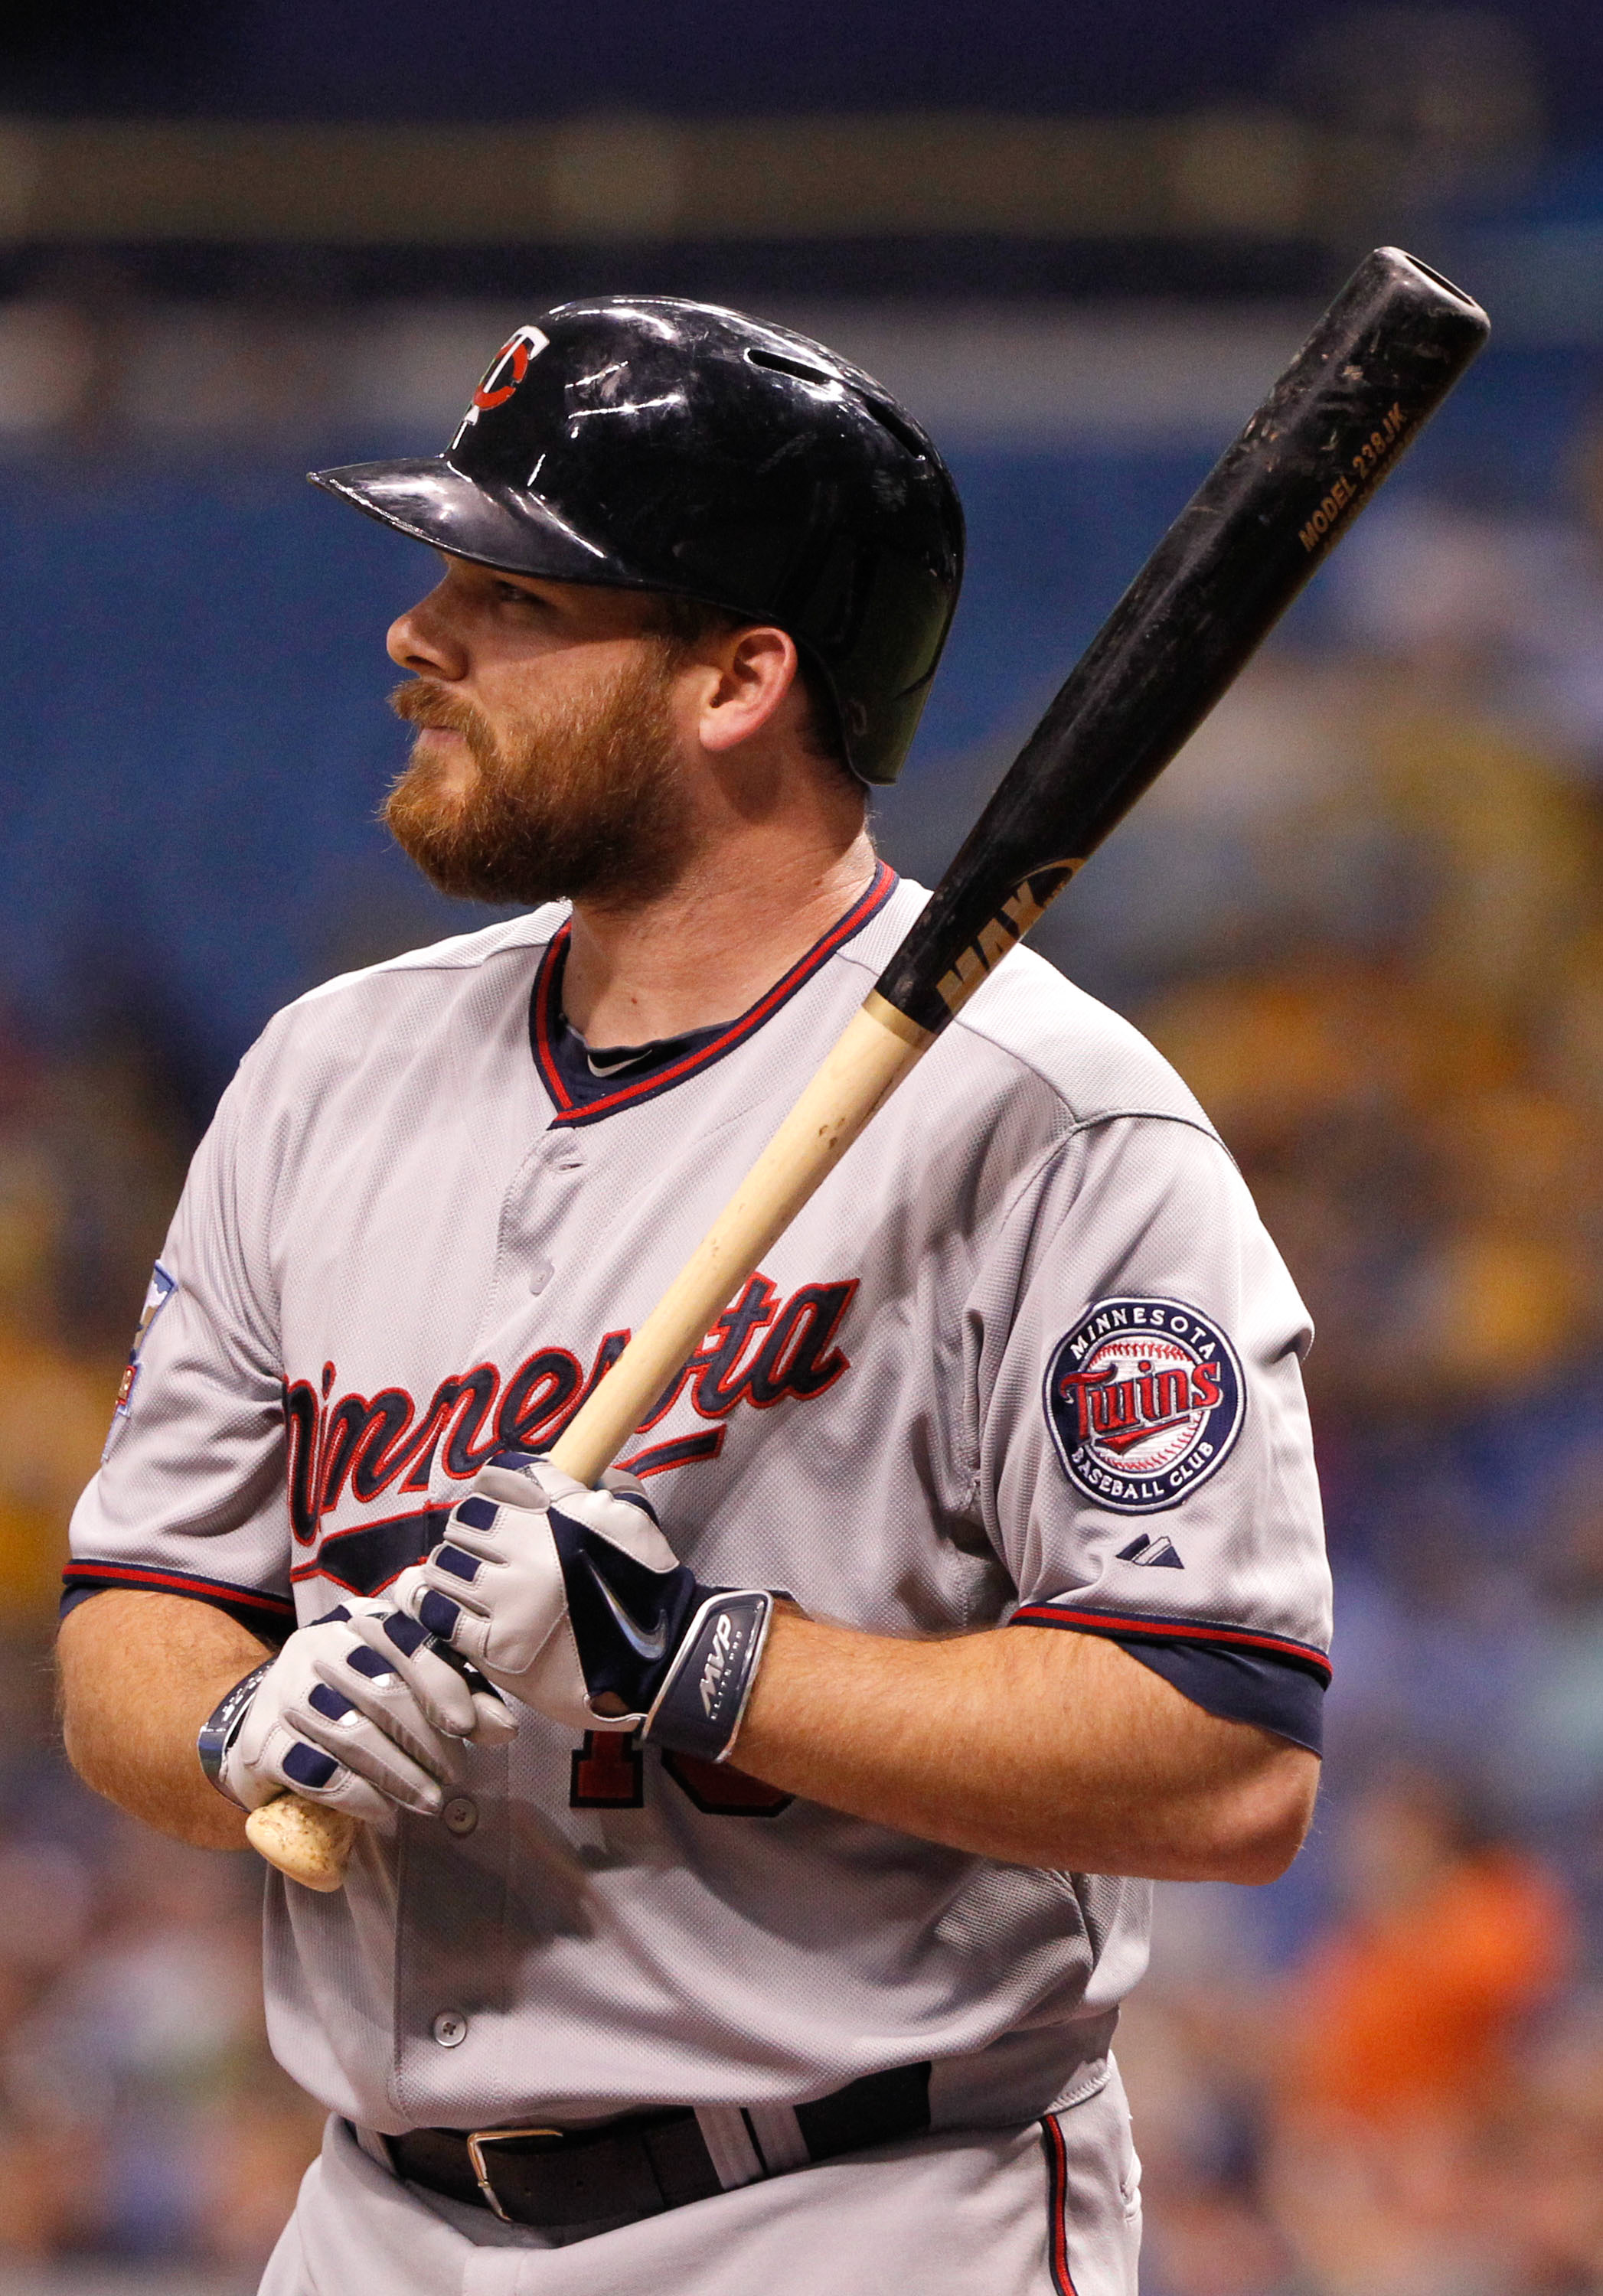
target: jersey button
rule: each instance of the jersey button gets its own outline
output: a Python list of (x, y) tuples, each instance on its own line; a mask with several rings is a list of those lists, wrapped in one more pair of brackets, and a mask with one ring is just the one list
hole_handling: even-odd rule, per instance
[(455, 1835), (464, 1836), (474, 1831), (479, 1820), (477, 1804), (468, 1795), (456, 1795), (446, 1800), (441, 1813), (447, 1829)]
[(552, 1263), (543, 1260), (537, 1263), (530, 1269), (528, 1276), (528, 1287), (530, 1293), (537, 1295), (545, 1289), (551, 1280), (554, 1271)]
[(432, 2027), (432, 2037), (440, 2046), (451, 2048), (460, 2045), (467, 2036), (468, 2020), (462, 2013), (452, 2010), (440, 2012), (434, 2019)]

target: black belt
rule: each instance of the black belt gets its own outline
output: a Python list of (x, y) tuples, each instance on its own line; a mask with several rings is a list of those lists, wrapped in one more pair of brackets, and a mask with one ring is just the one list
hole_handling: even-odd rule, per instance
[[(473, 2131), (426, 2128), (383, 2139), (397, 2175), (456, 2201), (489, 2209), (504, 2220), (560, 2234), (621, 2225), (714, 2195), (729, 2185), (729, 2177), (719, 2175), (695, 2112), (683, 2108), (635, 2113), (589, 2129), (509, 2128)], [(930, 2126), (928, 2062), (867, 2076), (823, 2098), (793, 2108), (805, 2161), (814, 2162), (920, 2132)], [(760, 2136), (769, 2116), (741, 2114), (755, 2164), (746, 2180), (802, 2163)]]

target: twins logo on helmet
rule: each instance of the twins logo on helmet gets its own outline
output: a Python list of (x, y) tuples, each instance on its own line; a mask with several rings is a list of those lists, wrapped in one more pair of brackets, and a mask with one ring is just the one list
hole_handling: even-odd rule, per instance
[(531, 360), (547, 347), (548, 337), (537, 326), (522, 327), (501, 347), (474, 392), (469, 409), (452, 445), (457, 444), (467, 429), (478, 421), (480, 413), (505, 405), (523, 381)]
[(1122, 1513), (1146, 1514), (1175, 1505), (1222, 1464), (1238, 1436), (1245, 1414), (1245, 1390), (1239, 1360), (1221, 1329), (1188, 1306), (1163, 1300), (1118, 1298), (1098, 1301), (1058, 1345), (1048, 1370), (1045, 1395), (1048, 1419), (1060, 1459), (1073, 1484), (1093, 1502)]

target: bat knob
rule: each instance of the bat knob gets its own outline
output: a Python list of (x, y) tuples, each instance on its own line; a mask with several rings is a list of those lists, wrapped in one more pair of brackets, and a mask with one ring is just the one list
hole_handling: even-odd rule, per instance
[(330, 1894), (341, 1889), (354, 1843), (358, 1821), (344, 1814), (286, 1793), (251, 1812), (245, 1830), (251, 1848), (290, 1880), (315, 1891)]

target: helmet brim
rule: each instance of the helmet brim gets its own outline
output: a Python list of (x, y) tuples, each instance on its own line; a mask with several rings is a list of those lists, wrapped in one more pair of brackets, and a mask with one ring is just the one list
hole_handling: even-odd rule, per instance
[(536, 495), (471, 479), (443, 457), (392, 459), (310, 472), (309, 481), (401, 533), (453, 555), (496, 569), (551, 579), (637, 588), (651, 586), (621, 565), (608, 552), (576, 532)]

